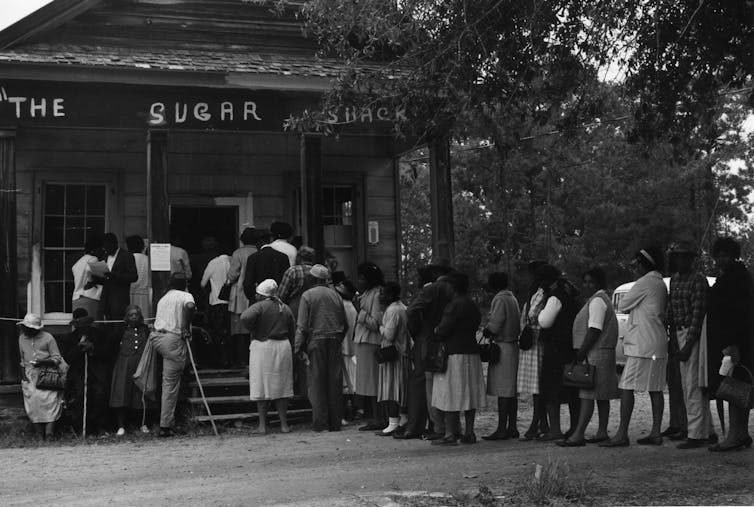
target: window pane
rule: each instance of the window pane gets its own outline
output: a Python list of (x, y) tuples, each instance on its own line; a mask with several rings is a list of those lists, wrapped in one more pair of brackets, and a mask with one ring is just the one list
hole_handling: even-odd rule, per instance
[(65, 242), (65, 246), (78, 249), (83, 247), (85, 239), (85, 235), (86, 231), (85, 226), (85, 218), (77, 216), (68, 218), (67, 217), (66, 225)]
[(66, 215), (83, 215), (85, 212), (85, 187), (82, 185), (66, 185)]
[(105, 221), (104, 217), (91, 217), (87, 216), (86, 219), (86, 225), (85, 238), (92, 236), (99, 236), (101, 239), (104, 235), (105, 231)]
[(105, 186), (88, 186), (86, 190), (86, 215), (105, 215), (105, 209), (106, 195)]
[(48, 215), (64, 215), (64, 197), (65, 187), (62, 185), (47, 185), (45, 191), (44, 213)]
[(64, 251), (58, 251), (46, 250), (44, 257), (44, 276), (46, 281), (58, 281), (63, 280), (64, 272)]
[(72, 312), (72, 299), (74, 284), (70, 282), (65, 283), (64, 296), (64, 310), (67, 314)]
[(61, 312), (65, 310), (64, 295), (64, 284), (61, 282), (45, 282), (45, 313), (54, 312)]
[(45, 217), (44, 232), (44, 243), (46, 247), (63, 247), (64, 231), (64, 217)]

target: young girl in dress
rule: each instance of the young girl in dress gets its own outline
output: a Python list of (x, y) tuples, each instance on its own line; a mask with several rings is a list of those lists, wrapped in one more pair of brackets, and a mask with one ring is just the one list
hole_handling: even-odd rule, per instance
[[(117, 436), (125, 436), (125, 428), (126, 414), (128, 409), (144, 410), (143, 392), (134, 384), (133, 378), (149, 335), (149, 329), (144, 323), (142, 312), (139, 306), (133, 305), (127, 307), (124, 320), (125, 326), (120, 336), (119, 353), (114, 367), (111, 386), (110, 405), (116, 412), (118, 427)], [(142, 431), (146, 430), (146, 426), (142, 425)]]

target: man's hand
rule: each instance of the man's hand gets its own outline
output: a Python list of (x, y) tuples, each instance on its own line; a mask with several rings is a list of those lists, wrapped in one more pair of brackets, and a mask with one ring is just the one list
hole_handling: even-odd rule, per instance
[(85, 341), (82, 341), (77, 344), (83, 352), (88, 353), (92, 351), (93, 351), (93, 343), (87, 340), (83, 340)]
[(738, 364), (741, 358), (737, 345), (730, 345), (723, 350), (723, 356), (727, 355), (731, 357), (731, 359), (734, 364)]

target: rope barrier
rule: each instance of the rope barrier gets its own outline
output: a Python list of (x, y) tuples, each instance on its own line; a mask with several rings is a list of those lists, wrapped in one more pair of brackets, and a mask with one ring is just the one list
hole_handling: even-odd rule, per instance
[[(98, 324), (122, 323), (124, 322), (123, 318), (118, 320), (96, 320), (92, 322)], [(6, 317), (0, 317), (0, 321), (22, 322), (24, 320), (22, 319)], [(150, 321), (154, 321), (156, 318), (147, 318), (142, 320), (146, 321), (144, 322)]]

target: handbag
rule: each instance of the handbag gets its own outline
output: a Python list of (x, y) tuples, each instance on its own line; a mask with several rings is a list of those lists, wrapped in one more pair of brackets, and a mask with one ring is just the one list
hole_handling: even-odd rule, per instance
[(397, 349), (395, 345), (390, 345), (385, 347), (379, 348), (375, 353), (378, 364), (387, 363), (397, 360), (399, 354)]
[(530, 326), (526, 325), (522, 330), (519, 336), (518, 344), (520, 349), (525, 351), (531, 349), (533, 345), (534, 338), (534, 334), (533, 330)]
[(715, 398), (725, 400), (737, 407), (746, 410), (754, 409), (754, 380), (751, 371), (743, 365), (738, 365), (748, 373), (750, 383), (728, 376), (723, 378), (716, 392)]
[(225, 301), (229, 301), (230, 297), (230, 293), (233, 286), (233, 284), (225, 283), (222, 287), (219, 292), (218, 297), (221, 300)]
[(596, 367), (589, 364), (588, 359), (583, 363), (578, 363), (574, 361), (570, 364), (564, 366), (562, 377), (563, 386), (572, 387), (583, 389), (594, 389), (595, 384), (594, 381)]
[(57, 391), (63, 391), (65, 388), (65, 375), (56, 367), (41, 367), (36, 382), (36, 388), (40, 390)]
[(497, 364), (500, 360), (501, 348), (491, 339), (487, 337), (487, 343), (478, 342), (478, 348), (481, 361), (489, 363), (489, 365), (493, 365)]
[(435, 373), (444, 373), (447, 369), (448, 357), (447, 348), (444, 342), (430, 340), (427, 344), (427, 354), (424, 360), (424, 370)]

